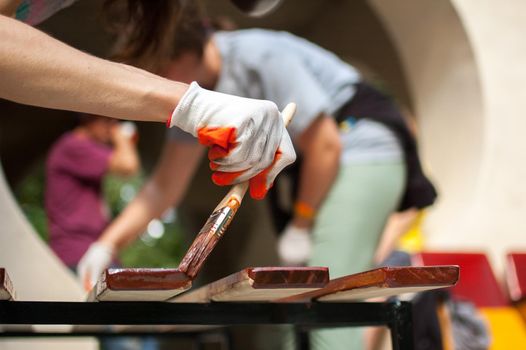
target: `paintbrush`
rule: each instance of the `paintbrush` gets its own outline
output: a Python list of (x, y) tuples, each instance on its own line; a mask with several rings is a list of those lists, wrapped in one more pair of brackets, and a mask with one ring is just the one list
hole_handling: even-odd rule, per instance
[[(179, 265), (179, 270), (185, 273), (192, 281), (201, 269), (205, 261), (225, 232), (237, 211), (249, 186), (248, 181), (232, 186), (232, 188), (221, 201), (210, 216), (207, 221), (198, 234)], [(282, 111), (282, 116), (285, 126), (289, 124), (296, 110), (296, 105), (290, 102)]]

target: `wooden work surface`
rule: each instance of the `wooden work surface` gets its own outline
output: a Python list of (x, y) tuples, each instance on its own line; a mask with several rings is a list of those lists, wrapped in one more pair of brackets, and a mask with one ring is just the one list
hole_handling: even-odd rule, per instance
[(283, 298), (277, 301), (282, 302), (307, 302), (315, 300), (327, 302), (334, 301), (356, 301), (379, 297), (387, 297), (400, 294), (419, 292), (439, 288), (449, 287), (455, 285), (459, 277), (459, 266), (427, 266), (425, 267), (383, 267), (364, 272), (346, 276), (332, 280), (323, 288), (304, 293)]
[(88, 296), (88, 301), (165, 301), (190, 288), (192, 284), (191, 280), (182, 272), (178, 269), (127, 268), (125, 269), (108, 269), (104, 271), (99, 280)]
[(378, 297), (387, 297), (400, 294), (411, 293), (452, 286), (457, 282), (459, 274), (459, 266), (428, 266), (424, 267), (385, 267), (346, 276), (330, 281), (328, 267), (262, 267), (248, 268), (202, 287), (179, 295), (191, 287), (191, 281), (179, 269), (107, 269), (89, 296), (89, 301), (154, 301), (191, 302), (230, 301), (234, 302), (247, 301), (309, 302), (314, 300), (321, 301), (355, 301)]
[(324, 287), (329, 281), (329, 272), (327, 267), (256, 267), (254, 268), (248, 268), (207, 285), (195, 290), (183, 294), (170, 301), (177, 302), (197, 302), (220, 301), (270, 301), (296, 294), (303, 293)]
[(0, 268), (0, 300), (14, 300), (15, 298), (15, 293), (10, 279), (5, 269), (4, 268)]

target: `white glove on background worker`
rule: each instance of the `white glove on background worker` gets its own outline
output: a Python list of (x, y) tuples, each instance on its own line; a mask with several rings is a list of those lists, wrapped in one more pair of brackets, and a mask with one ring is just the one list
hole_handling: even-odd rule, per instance
[(291, 223), (289, 223), (281, 235), (278, 241), (278, 254), (282, 263), (287, 266), (298, 266), (305, 265), (310, 257), (312, 249), (312, 245), (310, 229), (306, 228), (300, 228)]
[(96, 242), (91, 245), (79, 262), (77, 269), (78, 278), (84, 289), (87, 291), (91, 290), (96, 283), (103, 271), (109, 267), (113, 261), (114, 249), (106, 244)]
[(273, 102), (269, 101), (244, 98), (220, 93), (201, 88), (197, 83), (193, 81), (181, 99), (167, 124), (171, 127), (176, 126), (198, 138), (200, 143), (210, 148), (208, 154), (211, 168), (214, 172), (212, 179), (217, 185), (228, 185), (250, 180), (250, 193), (253, 198), (260, 199), (264, 197), (279, 172), (296, 159), (295, 152), (277, 107)]

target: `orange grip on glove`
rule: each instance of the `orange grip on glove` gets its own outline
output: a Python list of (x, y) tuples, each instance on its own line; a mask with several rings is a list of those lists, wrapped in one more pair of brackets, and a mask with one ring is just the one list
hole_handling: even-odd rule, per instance
[[(208, 152), (208, 157), (210, 161), (210, 167), (214, 172), (212, 176), (212, 181), (216, 184), (222, 186), (233, 184), (238, 177), (245, 173), (245, 171), (225, 172), (217, 170), (220, 165), (213, 161), (227, 156), (236, 146), (236, 129), (233, 127), (203, 127), (198, 130), (198, 139), (199, 143), (210, 148)], [(271, 165), (249, 180), (250, 193), (251, 197), (258, 200), (263, 199), (273, 183), (268, 184), (268, 176), (270, 172), (280, 158), (282, 152), (278, 149), (275, 154), (274, 160)]]

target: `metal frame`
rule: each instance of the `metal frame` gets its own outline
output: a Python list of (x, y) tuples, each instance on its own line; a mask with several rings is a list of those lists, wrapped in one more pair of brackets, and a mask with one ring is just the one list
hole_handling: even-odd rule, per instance
[[(238, 325), (246, 324), (292, 324), (309, 328), (316, 328), (366, 326), (386, 325), (390, 330), (393, 350), (413, 350), (412, 308), (410, 303), (397, 301), (380, 303), (361, 302), (353, 303), (333, 302), (293, 303), (219, 302), (203, 303), (130, 302), (56, 302), (34, 301), (0, 301), (0, 325), (51, 325), (55, 324), (90, 325)], [(36, 337), (51, 336), (102, 336), (112, 334), (104, 332), (84, 332), (77, 330), (70, 333), (0, 331), (0, 337), (32, 336)], [(138, 333), (118, 332), (113, 334), (121, 335)]]

